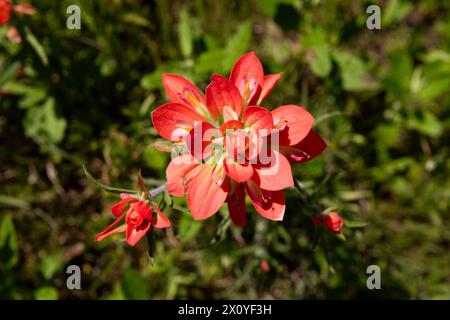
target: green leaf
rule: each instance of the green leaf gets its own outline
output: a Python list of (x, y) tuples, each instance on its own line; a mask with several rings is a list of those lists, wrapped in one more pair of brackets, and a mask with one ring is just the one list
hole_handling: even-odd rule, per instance
[(20, 68), (21, 64), (21, 63), (17, 61), (10, 64), (0, 72), (0, 85), (11, 79), (15, 74), (18, 69)]
[(339, 192), (339, 198), (345, 201), (355, 201), (361, 199), (368, 198), (372, 196), (372, 192), (369, 190), (349, 190), (347, 191), (343, 191)]
[(0, 266), (4, 266), (8, 268), (14, 267), (18, 261), (18, 251), (17, 246), (16, 233), (13, 221), (11, 217), (7, 216), (2, 219), (0, 226)]
[(327, 215), (332, 212), (339, 212), (343, 209), (339, 207), (329, 207), (324, 210), (323, 210), (322, 214), (325, 215)]
[(178, 234), (180, 235), (180, 240), (183, 244), (195, 238), (197, 235), (202, 229), (204, 225), (205, 224), (201, 221), (195, 221), (190, 214), (185, 214), (187, 215), (182, 215), (182, 216), (179, 223), (179, 230)]
[(32, 88), (29, 88), (24, 97), (20, 100), (19, 105), (22, 108), (27, 109), (35, 106), (41, 102), (45, 99), (47, 94), (45, 90), (40, 88), (30, 87)]
[(382, 13), (382, 28), (386, 27), (393, 23), (397, 22), (403, 19), (413, 9), (413, 5), (409, 2), (398, 0), (390, 0), (386, 8)]
[(273, 17), (275, 14), (278, 6), (278, 2), (280, 1), (274, 0), (257, 0), (257, 3), (263, 13), (268, 16)]
[(58, 300), (59, 296), (59, 294), (57, 290), (53, 287), (47, 286), (40, 288), (34, 292), (34, 296), (36, 300)]
[(26, 201), (22, 199), (6, 195), (1, 195), (0, 193), (0, 206), (3, 206), (12, 207), (24, 209), (29, 207), (29, 203)]
[(145, 164), (149, 167), (153, 169), (162, 171), (166, 168), (167, 164), (167, 154), (158, 150), (154, 148), (151, 147), (144, 150), (142, 157), (143, 155), (143, 160)]
[(169, 207), (173, 205), (173, 201), (170, 195), (167, 191), (166, 189), (164, 192), (164, 200), (167, 206), (169, 206)]
[(226, 46), (225, 50), (227, 54), (226, 58), (224, 62), (226, 68), (230, 70), (235, 61), (245, 52), (249, 45), (252, 37), (251, 23), (247, 21), (242, 23), (238, 28), (236, 32), (230, 37)]
[(175, 204), (174, 203), (171, 207), (175, 210), (179, 211), (180, 212), (187, 213), (185, 214), (190, 214), (190, 213), (189, 209), (186, 208), (182, 206)]
[(151, 27), (151, 22), (143, 16), (133, 12), (131, 12), (123, 15), (121, 18), (122, 21), (127, 23), (142, 27)]
[(325, 33), (322, 29), (317, 28), (311, 32), (306, 36), (302, 38), (302, 44), (304, 47), (313, 51), (313, 55), (307, 55), (307, 60), (310, 66), (313, 73), (317, 76), (322, 78), (328, 76), (331, 70), (332, 66), (331, 60), (330, 49), (328, 45)]
[(144, 75), (141, 79), (140, 84), (144, 89), (149, 90), (161, 89), (163, 87), (162, 82), (162, 74), (165, 72), (179, 74), (185, 74), (185, 72), (180, 68), (179, 64), (175, 63), (168, 65), (162, 65), (158, 67), (152, 72)]
[(178, 25), (178, 29), (179, 39), (181, 51), (184, 57), (191, 57), (193, 50), (193, 45), (192, 26), (190, 22), (191, 18), (185, 7), (180, 12), (180, 21)]
[(264, 14), (271, 17), (274, 17), (277, 12), (277, 11), (279, 4), (293, 4), (297, 1), (295, 0), (257, 0), (257, 3)]
[(318, 76), (323, 78), (328, 76), (331, 70), (332, 65), (329, 53), (328, 48), (324, 47), (319, 47), (315, 49), (315, 58), (310, 63), (311, 69), (314, 74)]
[(432, 114), (432, 113), (428, 111), (424, 111), (419, 115), (410, 116), (407, 122), (408, 126), (427, 136), (434, 138), (438, 137), (443, 133), (444, 128), (442, 124), (437, 117)]
[(356, 221), (352, 221), (345, 219), (344, 221), (344, 225), (348, 228), (361, 228), (366, 226), (370, 224), (367, 222)]
[(134, 190), (118, 188), (111, 187), (103, 184), (94, 179), (90, 173), (87, 170), (84, 164), (83, 165), (83, 170), (85, 174), (89, 181), (95, 185), (98, 188), (105, 191), (115, 193), (128, 193), (132, 194), (136, 192)]
[(42, 106), (37, 106), (28, 110), (24, 120), (25, 135), (31, 138), (43, 138), (47, 143), (52, 144), (52, 143), (56, 144), (62, 141), (67, 124), (65, 118), (58, 118), (55, 111), (55, 104), (53, 98), (48, 98)]
[(214, 49), (206, 51), (200, 54), (195, 64), (195, 73), (206, 74), (212, 72), (215, 68), (217, 73), (222, 73), (226, 72), (226, 68), (223, 63), (226, 58), (226, 51), (221, 49)]
[(103, 295), (102, 299), (107, 300), (124, 300), (126, 299), (122, 289), (122, 285), (119, 283), (115, 283), (112, 291), (104, 296)]
[(391, 94), (397, 99), (401, 100), (409, 95), (411, 79), (413, 72), (413, 63), (409, 51), (404, 49), (393, 52), (390, 56), (390, 69), (388, 75), (384, 81), (384, 85)]
[(150, 288), (147, 279), (142, 276), (138, 271), (131, 269), (127, 269), (124, 273), (123, 281), (122, 286), (123, 292), (126, 298), (132, 300), (148, 300), (149, 296)]
[(26, 39), (31, 46), (34, 50), (40, 59), (42, 63), (46, 66), (48, 65), (48, 57), (42, 45), (39, 41), (34, 35), (28, 27), (25, 27)]
[(234, 63), (245, 51), (249, 46), (252, 34), (251, 31), (251, 24), (248, 22), (244, 22), (239, 26), (237, 30), (229, 39), (225, 48), (223, 49), (216, 48), (202, 53), (197, 60), (195, 64), (195, 72), (204, 74), (209, 73), (224, 73), (229, 72)]
[(421, 90), (417, 94), (417, 98), (424, 101), (429, 101), (434, 99), (442, 95), (450, 93), (450, 75), (445, 75), (447, 76), (438, 77), (428, 80)]
[(359, 91), (364, 90), (375, 89), (376, 87), (375, 83), (371, 79), (370, 75), (368, 74), (366, 66), (362, 60), (349, 52), (338, 50), (333, 50), (333, 56), (339, 67), (341, 75), (343, 88), (348, 91)]
[(45, 279), (50, 280), (57, 272), (62, 270), (64, 263), (63, 255), (62, 255), (61, 251), (57, 250), (47, 255), (41, 260), (40, 269)]

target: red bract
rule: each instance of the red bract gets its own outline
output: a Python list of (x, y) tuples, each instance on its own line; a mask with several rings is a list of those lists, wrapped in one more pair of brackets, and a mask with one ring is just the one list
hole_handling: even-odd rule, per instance
[(173, 142), (177, 151), (166, 171), (167, 182), (166, 187), (170, 194), (177, 196), (187, 195), (188, 204), (194, 218), (198, 220), (206, 219), (216, 213), (226, 201), (233, 223), (243, 226), (246, 221), (245, 195), (247, 195), (258, 213), (271, 220), (282, 220), (285, 209), (284, 189), (294, 185), (290, 164), (308, 161), (319, 155), (326, 147), (325, 142), (311, 129), (314, 119), (303, 107), (292, 105), (281, 106), (271, 112), (260, 106), (279, 79), (281, 74), (265, 75), (260, 61), (254, 53), (249, 52), (237, 60), (228, 79), (220, 75), (213, 75), (211, 83), (206, 88), (205, 95), (190, 81), (178, 75), (170, 74), (163, 74), (163, 83), (167, 94), (171, 101), (152, 112), (152, 120), (155, 128), (162, 137)]
[(117, 233), (126, 232), (126, 239), (129, 245), (133, 246), (150, 230), (152, 225), (156, 228), (160, 229), (170, 227), (171, 223), (163, 213), (159, 209), (156, 204), (146, 199), (146, 194), (143, 192), (140, 199), (128, 194), (121, 194), (121, 200), (112, 207), (112, 213), (117, 219), (101, 233), (96, 236), (96, 240), (99, 241), (109, 236)]
[(331, 232), (335, 233), (339, 233), (342, 229), (344, 224), (344, 220), (335, 212), (330, 212), (329, 214), (324, 216), (322, 215), (317, 216), (313, 217), (313, 223), (317, 225), (322, 224)]
[(0, 0), (0, 25), (3, 25), (9, 22), (12, 8), (12, 5), (10, 0)]

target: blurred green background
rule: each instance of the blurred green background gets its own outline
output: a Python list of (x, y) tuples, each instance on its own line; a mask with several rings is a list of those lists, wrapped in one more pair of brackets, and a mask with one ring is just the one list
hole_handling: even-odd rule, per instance
[[(68, 1), (31, 1), (38, 11), (34, 17), (14, 16), (8, 26), (15, 25), (24, 39), (20, 45), (6, 41), (7, 26), (0, 26), (0, 297), (11, 299), (136, 299), (209, 298), (342, 299), (353, 298), (450, 299), (449, 145), (450, 101), (450, 3), (443, 1), (300, 1), (296, 0), (206, 1), (140, 1), (136, 0)], [(166, 209), (174, 227), (157, 233), (154, 263), (149, 259), (145, 240), (132, 249), (119, 237), (95, 243), (95, 236), (114, 220), (109, 208), (118, 198), (94, 188), (82, 173), (82, 162), (104, 184), (130, 188), (140, 167), (151, 186), (162, 183), (169, 157), (150, 146), (158, 137), (151, 124), (150, 111), (167, 101), (161, 82), (162, 72), (175, 72), (191, 78), (203, 91), (212, 73), (228, 74), (236, 58), (253, 49), (262, 60), (266, 73), (284, 72), (282, 78), (264, 105), (270, 109), (289, 103), (305, 106), (316, 118), (315, 128), (329, 144), (325, 154), (310, 163), (295, 166), (295, 176), (302, 182), (310, 200), (305, 202), (294, 189), (287, 191), (287, 211), (283, 222), (267, 222), (248, 205), (248, 224), (242, 229), (229, 225), (226, 209), (205, 222), (194, 222), (188, 213)], [(369, 223), (363, 228), (344, 228), (345, 241), (324, 231), (314, 249), (317, 232), (308, 215), (315, 213), (311, 200), (327, 208), (338, 207), (345, 220)], [(67, 290), (65, 268), (74, 263), (82, 268), (82, 290)], [(73, 3), (81, 7), (82, 30), (66, 29), (66, 8)], [(377, 3), (381, 9), (381, 30), (366, 29), (366, 7)], [(366, 268), (373, 264), (381, 266), (381, 290), (366, 289)], [(259, 263), (266, 260), (271, 268), (266, 273)], [(175, 200), (184, 207), (184, 199)]]

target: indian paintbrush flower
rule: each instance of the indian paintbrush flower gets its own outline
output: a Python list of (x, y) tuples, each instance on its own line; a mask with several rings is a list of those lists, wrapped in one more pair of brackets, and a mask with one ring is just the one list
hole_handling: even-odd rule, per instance
[(246, 211), (245, 200), (246, 194), (259, 214), (270, 220), (282, 220), (285, 212), (285, 201), (283, 189), (294, 186), (291, 164), (304, 162), (315, 158), (326, 148), (326, 144), (312, 128), (314, 118), (305, 108), (294, 105), (285, 105), (270, 111), (261, 105), (280, 78), (281, 74), (264, 75), (262, 64), (253, 51), (239, 58), (233, 67), (228, 79), (220, 75), (213, 75), (211, 83), (206, 87), (205, 95), (192, 83), (184, 77), (173, 74), (163, 74), (163, 83), (170, 102), (161, 106), (152, 112), (152, 120), (155, 128), (162, 137), (172, 142), (174, 147), (173, 157), (166, 171), (167, 182), (166, 187), (169, 193), (174, 196), (187, 195), (187, 202), (194, 219), (201, 220), (206, 219), (216, 213), (226, 201), (231, 219), (237, 225), (243, 226), (246, 221)]
[(314, 224), (319, 225), (324, 225), (326, 229), (333, 233), (339, 233), (342, 229), (344, 224), (344, 220), (335, 212), (330, 212), (329, 214), (325, 215), (320, 215), (314, 216), (312, 220)]
[(124, 232), (126, 233), (126, 239), (129, 245), (134, 246), (149, 230), (150, 232), (152, 226), (159, 229), (171, 227), (171, 223), (154, 202), (150, 199), (140, 176), (138, 176), (137, 185), (139, 196), (136, 196), (124, 193), (120, 194), (121, 199), (119, 202), (112, 206), (112, 213), (117, 219), (102, 232), (96, 236), (96, 240), (99, 241), (113, 234)]

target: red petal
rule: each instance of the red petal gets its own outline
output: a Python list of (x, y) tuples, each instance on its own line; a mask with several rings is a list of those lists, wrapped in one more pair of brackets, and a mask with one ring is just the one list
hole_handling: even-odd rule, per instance
[(106, 230), (96, 236), (96, 241), (100, 241), (109, 236), (115, 234), (124, 232), (127, 228), (126, 224), (116, 228), (110, 231), (106, 232)]
[(118, 224), (122, 221), (123, 215), (117, 219), (103, 231), (96, 236), (96, 240), (99, 241), (113, 234), (124, 232), (126, 228), (126, 225), (115, 228)]
[(246, 222), (246, 213), (245, 196), (245, 192), (243, 184), (235, 184), (233, 191), (229, 193), (227, 200), (228, 209), (229, 211), (230, 217), (234, 224), (238, 226), (244, 226)]
[(188, 131), (190, 127), (193, 128), (195, 121), (202, 121), (202, 117), (195, 112), (184, 104), (176, 103), (168, 103), (161, 106), (152, 112), (152, 121), (155, 128), (161, 136), (168, 140), (179, 140), (176, 136), (172, 136), (175, 132), (176, 129), (183, 128), (187, 128)]
[(187, 148), (192, 155), (196, 158), (200, 160), (206, 159), (204, 158), (211, 155), (208, 153), (210, 150), (206, 150), (207, 146), (210, 145), (211, 141), (216, 138), (221, 137), (222, 135), (221, 131), (213, 126), (208, 122), (196, 122), (196, 123), (191, 131), (189, 136), (186, 140)]
[(273, 191), (280, 190), (290, 187), (294, 186), (293, 176), (292, 175), (291, 166), (287, 158), (283, 155), (278, 152), (272, 149), (271, 158), (272, 159), (268, 165), (258, 165), (254, 167), (256, 173), (252, 179), (261, 189)]
[(190, 154), (186, 154), (175, 158), (171, 160), (166, 170), (166, 180), (167, 178), (166, 188), (169, 194), (176, 196), (183, 196), (185, 192), (185, 175), (197, 166), (199, 161)]
[(240, 164), (235, 162), (231, 159), (227, 159), (225, 162), (225, 166), (227, 174), (229, 177), (238, 182), (244, 182), (251, 178), (253, 174), (253, 167), (252, 165), (248, 163), (244, 163)]
[(226, 133), (228, 131), (226, 130), (234, 131), (234, 129), (238, 129), (242, 128), (244, 124), (241, 121), (237, 120), (231, 120), (226, 122), (225, 122), (221, 125), (220, 130), (222, 133)]
[(143, 201), (138, 201), (133, 203), (132, 203), (130, 207), (139, 214), (143, 218), (151, 220), (152, 218), (152, 211), (148, 203), (147, 203)]
[(328, 230), (334, 233), (339, 233), (342, 229), (344, 224), (344, 220), (335, 212), (330, 212), (328, 215), (323, 217), (323, 220), (325, 225)]
[(154, 211), (158, 212), (157, 213), (157, 218), (156, 223), (152, 222), (155, 228), (161, 229), (170, 227), (171, 225), (170, 221), (168, 219), (158, 207), (155, 203), (153, 206)]
[(269, 191), (260, 189), (251, 179), (245, 185), (245, 189), (249, 197), (251, 202), (259, 214), (268, 219), (276, 221), (280, 221), (283, 220), (285, 209), (285, 203), (284, 194), (282, 190), (278, 191)]
[(237, 121), (239, 120), (239, 116), (238, 115), (234, 110), (234, 109), (228, 106), (225, 106), (222, 110), (222, 111), (224, 122), (233, 121)]
[(10, 1), (6, 1), (8, 2), (0, 2), (1, 7), (0, 8), (0, 25), (6, 24), (10, 20), (12, 5)]
[(291, 105), (283, 105), (272, 111), (274, 128), (280, 127), (280, 134), (279, 139), (280, 145), (287, 145), (291, 146), (296, 144), (305, 138), (311, 129), (314, 119), (312, 115), (302, 107)]
[(244, 127), (245, 126), (251, 127), (257, 133), (259, 133), (259, 130), (264, 129), (266, 130), (266, 134), (261, 134), (265, 136), (270, 133), (273, 126), (273, 121), (272, 114), (267, 109), (260, 107), (254, 106), (250, 106), (245, 109), (243, 116)]
[(299, 144), (290, 147), (280, 146), (280, 151), (291, 161), (295, 163), (301, 163), (309, 161), (315, 158), (321, 154), (325, 150), (327, 146), (324, 140), (314, 131), (311, 129), (306, 138), (302, 140)]
[(230, 76), (230, 81), (239, 87), (239, 80), (242, 79), (254, 77), (260, 86), (262, 85), (264, 80), (264, 71), (262, 65), (260, 61), (253, 51), (242, 56), (237, 60), (232, 69)]
[(201, 104), (205, 105), (205, 99), (203, 95), (199, 89), (189, 80), (179, 75), (174, 74), (164, 73), (162, 79), (163, 84), (165, 89), (168, 96), (172, 102), (177, 102), (185, 104), (193, 109), (197, 109), (200, 103)]
[(266, 100), (265, 99), (269, 94), (280, 78), (282, 74), (280, 73), (276, 73), (278, 74), (274, 74), (265, 76), (263, 81), (262, 88), (259, 98), (256, 105), (260, 105), (262, 101)]
[(118, 217), (122, 215), (125, 209), (129, 204), (131, 202), (139, 201), (136, 198), (132, 197), (126, 197), (128, 198), (124, 198), (120, 201), (112, 206), (111, 210), (114, 216)]
[(147, 232), (150, 229), (151, 225), (150, 220), (148, 220), (138, 227), (139, 228), (134, 229), (129, 226), (127, 226), (126, 233), (126, 239), (129, 245), (134, 246)]
[(225, 106), (229, 107), (239, 116), (241, 113), (242, 103), (242, 99), (239, 91), (234, 84), (224, 77), (219, 75), (212, 75), (212, 82), (207, 86), (206, 91), (206, 99), (207, 105), (213, 115), (216, 115), (218, 110), (223, 115), (223, 110)]
[(201, 164), (197, 173), (188, 184), (187, 199), (189, 207), (195, 220), (201, 220), (206, 219), (216, 213), (220, 208), (224, 202), (227, 196), (229, 187), (227, 178), (220, 187), (216, 182), (213, 175), (213, 168), (209, 165), (205, 164)]

